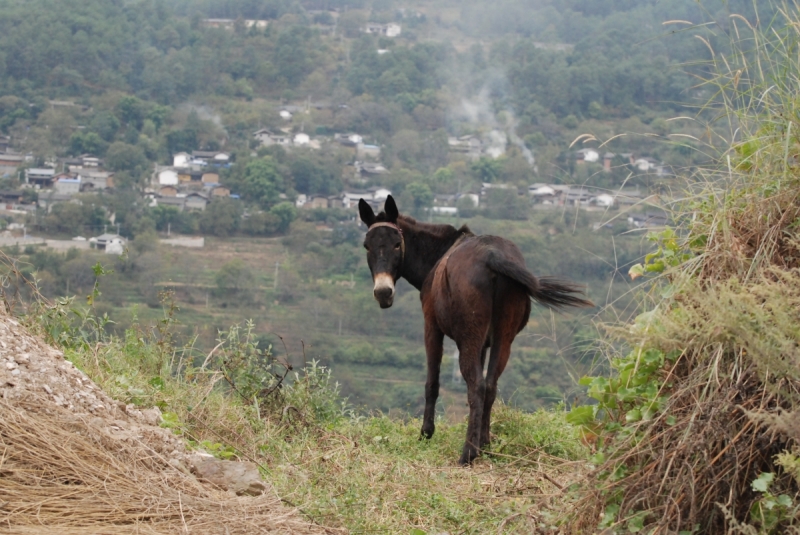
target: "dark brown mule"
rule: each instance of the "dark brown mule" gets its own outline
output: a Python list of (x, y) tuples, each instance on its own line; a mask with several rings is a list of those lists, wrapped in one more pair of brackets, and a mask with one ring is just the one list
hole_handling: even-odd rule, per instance
[[(390, 195), (385, 202), (385, 211), (377, 215), (363, 199), (359, 202), (360, 217), (368, 228), (364, 244), (374, 283), (374, 296), (382, 308), (391, 307), (395, 292), (395, 283), (401, 276), (419, 290), (425, 322), (424, 335), (428, 367), (422, 435), (429, 439), (434, 433), (435, 405), (439, 391), (439, 376), (445, 334), (456, 342), (459, 352), (459, 365), (468, 389), (469, 419), (466, 440), (459, 464), (469, 464), (490, 441), (490, 413), (496, 397), (498, 379), (506, 366), (514, 338), (527, 324), (531, 308), (530, 298), (553, 309), (568, 306), (594, 306), (591, 302), (579, 296), (580, 290), (575, 284), (551, 278), (537, 278), (526, 269), (522, 254), (512, 242), (498, 236), (475, 236), (465, 225), (458, 229), (451, 226), (421, 223), (409, 217), (400, 215), (393, 199)], [(486, 378), (483, 373), (487, 351), (491, 347)]]

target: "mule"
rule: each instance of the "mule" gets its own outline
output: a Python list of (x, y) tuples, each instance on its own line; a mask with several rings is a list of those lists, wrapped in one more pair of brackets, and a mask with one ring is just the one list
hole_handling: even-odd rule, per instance
[[(531, 309), (531, 298), (543, 305), (556, 309), (568, 306), (586, 307), (595, 305), (583, 296), (580, 287), (570, 282), (548, 277), (538, 278), (528, 271), (520, 250), (510, 241), (497, 236), (477, 236), (465, 225), (458, 229), (452, 226), (422, 223), (400, 214), (393, 198), (388, 196), (382, 212), (377, 215), (362, 198), (359, 202), (360, 219), (368, 226), (364, 243), (374, 284), (373, 294), (382, 309), (392, 307), (397, 279), (403, 277), (419, 291), (424, 318), (424, 338), (427, 357), (427, 379), (425, 389), (425, 405), (421, 437), (430, 438), (434, 433), (435, 406), (439, 393), (439, 381), (444, 335), (454, 340), (458, 348), (460, 369), (467, 386), (469, 417), (466, 439), (459, 461), (461, 465), (469, 465), (490, 442), (490, 415), (497, 393), (497, 383), (508, 361), (513, 340), (527, 324)], [(487, 351), (489, 358), (484, 378)]]

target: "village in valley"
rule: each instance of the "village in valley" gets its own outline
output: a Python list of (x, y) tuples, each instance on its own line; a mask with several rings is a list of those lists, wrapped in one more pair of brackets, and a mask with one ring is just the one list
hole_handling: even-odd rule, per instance
[[(191, 32), (208, 41), (255, 43), (275, 38), (293, 48), (311, 40), (352, 72), (331, 82), (332, 65), (323, 63), (299, 77), (276, 55), (270, 68), (285, 68), (284, 89), (259, 97), (254, 83), (240, 77), (221, 92), (230, 96), (210, 104), (187, 103), (173, 108), (133, 96), (115, 96), (108, 102), (63, 98), (40, 101), (36, 112), (49, 121), (72, 123), (60, 128), (60, 137), (46, 131), (52, 126), (40, 119), (39, 140), (31, 129), (6, 127), (0, 138), (0, 223), (5, 222), (0, 244), (44, 243), (57, 247), (95, 247), (115, 252), (149, 225), (139, 223), (148, 218), (162, 240), (198, 248), (206, 235), (286, 235), (292, 220), (299, 217), (329, 230), (338, 222), (355, 221), (355, 206), (362, 197), (378, 211), (390, 193), (417, 217), (445, 221), (479, 216), (526, 221), (528, 213), (575, 210), (600, 214), (587, 224), (593, 232), (612, 227), (606, 220), (627, 221), (628, 228), (663, 227), (668, 220), (662, 207), (671, 201), (669, 184), (678, 167), (694, 165), (684, 148), (654, 145), (649, 129), (666, 138), (676, 127), (654, 114), (625, 118), (630, 108), (592, 102), (579, 115), (566, 108), (553, 114), (538, 102), (521, 98), (526, 86), (512, 82), (513, 66), (497, 81), (486, 63), (486, 55), (500, 53), (480, 42), (455, 40), (451, 51), (439, 47), (429, 36), (461, 33), (454, 24), (421, 9), (400, 8), (371, 13), (308, 4), (299, 18), (207, 17), (192, 19)], [(535, 58), (573, 54), (574, 44), (536, 39), (526, 45)], [(440, 79), (466, 68), (473, 70), (472, 91), (450, 88)], [(221, 109), (234, 101), (247, 120), (222, 119), (214, 106)], [(85, 207), (73, 224), (63, 224), (60, 204)], [(504, 109), (490, 102), (491, 86), (504, 86)], [(595, 143), (570, 143), (576, 133), (596, 132)], [(528, 108), (512, 112), (509, 90)], [(441, 58), (456, 53), (466, 67)], [(620, 138), (605, 149), (600, 137)], [(299, 53), (295, 62), (310, 62), (307, 52)], [(22, 118), (28, 112), (20, 108), (13, 112)]]
[[(5, 212), (8, 225), (0, 241), (19, 244), (34, 243), (38, 238), (27, 235), (25, 222), (38, 210), (49, 214), (58, 203), (82, 203), (82, 195), (89, 193), (111, 196), (115, 193), (114, 172), (107, 169), (102, 159), (90, 154), (69, 156), (46, 162), (41, 166), (33, 166), (34, 155), (17, 153), (10, 138), (5, 136), (0, 139), (0, 177), (18, 179), (18, 188), (0, 191), (0, 212)], [(259, 129), (252, 133), (252, 149), (276, 147), (288, 151), (335, 150), (347, 154), (347, 162), (341, 170), (343, 186), (341, 192), (330, 194), (310, 193), (280, 194), (281, 199), (292, 202), (299, 210), (321, 210), (338, 208), (351, 211), (353, 221), (358, 201), (363, 198), (377, 211), (392, 191), (381, 182), (391, 171), (381, 163), (381, 147), (376, 143), (367, 143), (362, 135), (352, 132), (343, 132), (330, 135), (312, 135), (288, 127)], [(592, 211), (623, 210), (630, 213), (626, 218), (631, 227), (660, 227), (666, 225), (666, 215), (659, 209), (660, 197), (640, 187), (603, 188), (574, 184), (531, 182), (527, 188), (500, 182), (482, 182), (451, 194), (434, 194), (426, 211), (432, 217), (459, 216), (458, 204), (464, 200), (478, 209), (490, 190), (512, 191), (528, 202), (533, 210), (563, 209), (570, 207)], [(172, 154), (171, 165), (154, 164), (149, 182), (141, 189), (140, 196), (146, 207), (170, 207), (182, 212), (203, 212), (209, 204), (221, 199), (241, 200), (240, 193), (226, 185), (224, 177), (236, 164), (232, 153), (222, 150), (194, 150)], [(592, 148), (583, 148), (570, 153), (576, 165), (593, 168), (594, 173), (610, 173), (613, 168), (625, 168), (632, 174), (649, 174), (655, 177), (671, 176), (673, 172), (670, 167), (650, 157), (624, 153), (601, 152)], [(474, 134), (447, 137), (448, 148), (453, 159), (474, 162), (483, 158), (495, 159), (506, 153), (506, 133), (493, 130), (483, 136)], [(125, 244), (126, 238), (117, 226), (116, 233), (103, 232), (91, 237), (75, 236), (73, 245), (79, 248), (90, 246), (121, 254), (122, 248), (115, 246), (106, 249), (106, 242)], [(330, 105), (318, 104), (280, 106), (277, 112), (283, 121), (291, 122), (295, 114), (308, 113), (309, 107), (324, 108)], [(185, 244), (194, 247), (203, 242), (188, 240)], [(181, 241), (170, 238), (172, 243), (180, 245)], [(109, 213), (110, 221), (114, 227), (113, 214)], [(531, 179), (537, 177), (531, 168)], [(18, 240), (21, 231), (25, 240)], [(44, 240), (52, 244), (58, 240)]]

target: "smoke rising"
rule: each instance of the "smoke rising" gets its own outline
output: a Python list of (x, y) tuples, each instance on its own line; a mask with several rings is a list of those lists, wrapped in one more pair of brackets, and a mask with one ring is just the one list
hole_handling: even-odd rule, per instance
[(493, 158), (498, 158), (505, 153), (509, 141), (518, 148), (530, 166), (538, 173), (533, 152), (525, 144), (516, 132), (517, 126), (517, 121), (513, 112), (509, 107), (500, 113), (495, 113), (491, 97), (490, 84), (494, 89), (507, 86), (504, 74), (495, 74), (495, 79), (485, 82), (474, 96), (461, 98), (458, 105), (451, 112), (453, 118), (458, 121), (466, 122), (482, 133), (482, 140), (484, 144), (484, 152)]

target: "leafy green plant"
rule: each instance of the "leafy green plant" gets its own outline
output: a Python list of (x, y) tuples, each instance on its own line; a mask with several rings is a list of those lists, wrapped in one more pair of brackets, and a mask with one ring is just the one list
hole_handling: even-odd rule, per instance
[(234, 325), (227, 331), (219, 332), (218, 345), (219, 350), (217, 360), (219, 368), (230, 388), (248, 404), (265, 404), (271, 395), (276, 393), (282, 385), (287, 374), (292, 369), (291, 365), (284, 365), (272, 357), (271, 346), (263, 350), (259, 349), (257, 340), (253, 333), (254, 325), (251, 319), (244, 326)]
[(680, 238), (673, 229), (667, 228), (658, 233), (651, 233), (647, 235), (648, 240), (657, 244), (657, 250), (646, 255), (643, 263), (638, 263), (632, 266), (629, 271), (629, 275), (634, 279), (646, 275), (654, 275), (663, 273), (669, 268), (676, 267), (690, 259), (692, 255), (686, 249)]
[[(610, 377), (602, 376), (587, 376), (580, 379), (580, 384), (587, 387), (587, 395), (599, 402), (595, 405), (582, 405), (574, 407), (567, 416), (568, 422), (581, 426), (585, 434), (595, 436), (600, 432), (618, 434), (625, 436), (636, 431), (636, 423), (642, 421), (650, 421), (661, 411), (666, 398), (664, 378), (664, 367), (666, 363), (674, 363), (678, 356), (678, 352), (664, 353), (657, 348), (631, 350), (625, 357), (612, 359), (611, 366), (614, 373)], [(667, 423), (671, 423), (668, 416)]]
[(114, 272), (104, 268), (99, 262), (92, 267), (95, 278), (92, 290), (86, 299), (87, 303), (85, 307), (77, 306), (73, 297), (63, 297), (50, 304), (41, 299), (38, 302), (38, 311), (35, 324), (44, 331), (45, 336), (53, 343), (70, 348), (87, 347), (106, 340), (106, 328), (114, 323), (105, 312), (99, 317), (95, 307), (97, 299), (101, 295), (100, 286), (101, 278)]
[(770, 472), (763, 472), (750, 485), (755, 492), (761, 493), (761, 497), (752, 504), (750, 511), (750, 521), (760, 528), (758, 533), (763, 534), (782, 533), (787, 524), (794, 519), (797, 509), (791, 497), (786, 494), (775, 495), (770, 491), (776, 475)]
[(227, 460), (233, 459), (237, 457), (237, 452), (233, 447), (217, 442), (206, 440), (199, 441), (199, 446), (205, 451), (220, 459)]

